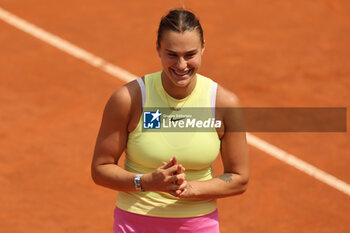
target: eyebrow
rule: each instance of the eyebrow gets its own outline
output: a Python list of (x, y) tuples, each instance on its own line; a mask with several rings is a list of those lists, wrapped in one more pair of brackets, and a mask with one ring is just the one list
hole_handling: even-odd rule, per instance
[[(193, 53), (198, 51), (198, 49), (194, 49), (194, 50), (187, 51), (185, 52), (186, 54), (189, 53)], [(167, 50), (167, 51), (172, 53), (176, 53), (178, 52), (168, 49), (164, 49)]]

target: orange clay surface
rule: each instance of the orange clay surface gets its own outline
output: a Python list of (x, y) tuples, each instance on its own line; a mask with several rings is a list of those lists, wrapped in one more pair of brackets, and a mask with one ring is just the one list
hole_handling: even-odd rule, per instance
[[(104, 105), (113, 91), (125, 83), (15, 28), (0, 20), (0, 227), (0, 232), (6, 233), (37, 232), (54, 233), (63, 232), (112, 232), (113, 214), (116, 192), (95, 185), (90, 178), (90, 163)], [(349, 107), (350, 93), (350, 2), (346, 0), (319, 0), (315, 1), (295, 0), (274, 1), (264, 0), (211, 1), (207, 0), (197, 1), (182, 1), (187, 8), (194, 10), (200, 18), (204, 29), (206, 44), (206, 49), (200, 73), (213, 79), (239, 96), (243, 106), (258, 107)], [(0, 7), (98, 56), (139, 76), (160, 70), (161, 66), (155, 50), (156, 29), (161, 17), (168, 9), (182, 5), (177, 1), (126, 1), (104, 0), (48, 1), (40, 0), (12, 1), (0, 0)], [(221, 233), (294, 232), (316, 233), (329, 232), (350, 232), (350, 197), (343, 193), (250, 146), (251, 166), (251, 177), (248, 191), (242, 195), (218, 200)], [(348, 183), (350, 182), (350, 133), (261, 133), (254, 134)], [(219, 159), (214, 165), (217, 174), (222, 170)]]

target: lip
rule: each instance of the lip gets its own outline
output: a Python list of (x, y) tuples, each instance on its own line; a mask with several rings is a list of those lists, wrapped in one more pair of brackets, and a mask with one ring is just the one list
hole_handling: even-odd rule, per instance
[(189, 69), (189, 71), (183, 74), (180, 74), (175, 71), (175, 70), (170, 68), (170, 70), (173, 75), (174, 76), (179, 79), (185, 79), (191, 77), (192, 73), (193, 73), (193, 69)]

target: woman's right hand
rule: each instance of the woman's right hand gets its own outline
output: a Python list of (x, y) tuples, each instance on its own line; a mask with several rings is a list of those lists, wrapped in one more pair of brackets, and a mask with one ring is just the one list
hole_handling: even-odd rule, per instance
[(177, 197), (185, 188), (187, 184), (185, 178), (185, 172), (184, 174), (185, 169), (182, 165), (177, 163), (176, 157), (173, 157), (168, 163), (164, 162), (162, 166), (155, 170), (154, 172), (143, 175), (141, 179), (141, 185), (145, 191), (156, 191), (167, 192)]

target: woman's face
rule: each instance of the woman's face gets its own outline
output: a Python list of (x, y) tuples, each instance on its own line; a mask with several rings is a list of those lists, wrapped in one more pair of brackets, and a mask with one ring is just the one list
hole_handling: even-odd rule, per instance
[(188, 85), (191, 81), (197, 72), (200, 66), (201, 62), (201, 58), (204, 51), (204, 48), (201, 43), (200, 36), (199, 32), (197, 30), (187, 31), (180, 33), (168, 30), (163, 33), (162, 38), (160, 42), (160, 46), (161, 47), (157, 46), (157, 50), (162, 63), (163, 68), (163, 72), (170, 81), (174, 85), (178, 87), (184, 87)]

